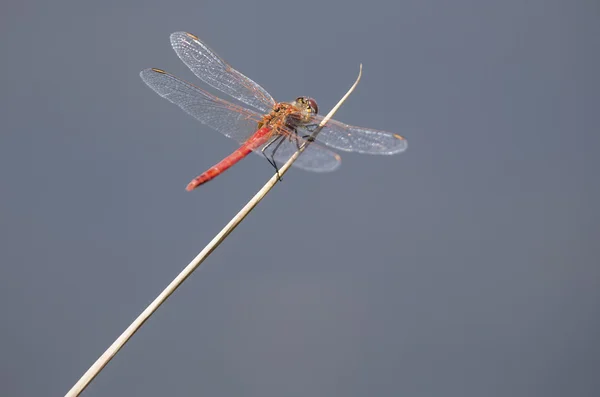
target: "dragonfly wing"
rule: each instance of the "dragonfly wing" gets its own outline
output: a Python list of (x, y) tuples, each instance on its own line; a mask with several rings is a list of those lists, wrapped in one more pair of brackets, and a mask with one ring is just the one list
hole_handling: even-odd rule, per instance
[[(336, 170), (341, 164), (341, 157), (336, 153), (322, 146), (315, 143), (311, 143), (296, 160), (293, 164), (293, 166), (309, 171), (316, 172), (330, 172)], [(264, 151), (268, 158), (272, 152), (276, 147), (274, 158), (278, 166), (282, 166), (298, 149), (298, 145), (294, 138), (285, 137), (283, 141), (275, 142)], [(265, 145), (254, 152), (262, 156), (262, 149)], [(303, 140), (299, 139), (299, 144), (303, 144)], [(282, 143), (277, 147), (279, 142)]]
[(256, 83), (230, 66), (205, 44), (192, 34), (184, 32), (176, 32), (171, 35), (172, 47), (180, 58), (198, 78), (213, 87), (250, 106), (264, 113), (270, 112), (275, 102), (269, 93)]
[[(197, 87), (159, 69), (145, 69), (140, 74), (143, 81), (162, 97), (167, 99), (203, 123), (229, 137), (243, 144), (255, 132), (258, 122), (263, 118), (260, 114), (225, 101)], [(339, 155), (328, 149), (313, 142), (299, 157), (294, 163), (294, 166), (313, 172), (330, 172), (338, 168), (341, 163), (341, 159)], [(286, 136), (275, 152), (274, 159), (280, 165), (284, 164), (298, 149), (298, 145), (304, 141), (298, 137), (299, 142), (286, 130)], [(268, 157), (276, 144), (265, 150)], [(263, 145), (254, 151), (261, 156)]]
[(170, 74), (158, 69), (145, 69), (139, 74), (143, 81), (151, 88), (162, 97), (175, 104), (201, 122), (225, 135), (242, 143), (256, 130), (257, 123), (262, 119), (261, 115), (255, 112), (233, 104), (221, 99)]
[[(402, 152), (407, 149), (407, 142), (405, 138), (399, 135), (388, 132), (348, 125), (335, 120), (329, 120), (315, 140), (328, 146), (345, 151), (367, 154), (390, 155)], [(324, 117), (315, 115), (310, 123), (319, 124)], [(310, 130), (304, 133), (310, 135)]]

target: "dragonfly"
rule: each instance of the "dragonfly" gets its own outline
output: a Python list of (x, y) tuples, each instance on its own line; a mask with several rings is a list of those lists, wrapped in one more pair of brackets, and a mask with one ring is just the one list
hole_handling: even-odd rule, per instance
[(229, 65), (195, 35), (185, 32), (175, 32), (170, 37), (171, 44), (177, 55), (200, 80), (245, 105), (231, 103), (160, 69), (154, 68), (144, 69), (140, 74), (143, 81), (159, 95), (173, 103), (202, 123), (237, 141), (240, 145), (235, 151), (194, 179), (187, 185), (186, 190), (190, 191), (215, 178), (253, 152), (265, 157), (278, 172), (278, 165), (288, 160), (304, 143), (310, 143), (292, 165), (305, 170), (316, 172), (328, 172), (336, 170), (341, 165), (341, 157), (326, 146), (343, 151), (369, 154), (390, 155), (406, 151), (407, 140), (399, 134), (348, 125), (335, 120), (328, 121), (313, 141), (311, 135), (323, 118), (318, 113), (318, 105), (313, 98), (302, 96), (291, 102), (276, 102), (265, 89)]

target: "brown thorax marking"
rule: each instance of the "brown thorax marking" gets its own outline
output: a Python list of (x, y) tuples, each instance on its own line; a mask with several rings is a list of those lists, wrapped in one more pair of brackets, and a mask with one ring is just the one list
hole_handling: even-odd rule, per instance
[(258, 124), (257, 129), (259, 129), (265, 126), (269, 126), (278, 127), (282, 120), (284, 121), (285, 125), (291, 128), (298, 125), (300, 122), (297, 117), (289, 117), (297, 113), (302, 113), (302, 110), (290, 103), (280, 102), (275, 105), (270, 113), (264, 116)]

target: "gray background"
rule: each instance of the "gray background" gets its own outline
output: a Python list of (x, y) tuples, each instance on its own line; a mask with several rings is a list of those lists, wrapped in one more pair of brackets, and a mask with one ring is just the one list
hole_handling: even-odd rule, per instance
[(188, 181), (232, 151), (236, 143), (203, 126), (149, 90), (137, 76), (141, 68), (159, 67), (192, 81), (196, 79), (169, 47), (169, 33), (182, 29), (197, 34), (229, 62), (283, 101), (309, 94), (328, 110), (351, 84), (362, 61), (365, 77), (336, 119), (407, 135), (409, 151), (392, 158), (345, 154), (339, 172), (320, 175), (293, 170), (244, 223), (153, 317), (85, 392), (86, 396), (593, 396), (600, 394), (600, 285), (599, 136), (598, 132), (600, 5), (596, 0), (562, 1), (339, 1), (108, 1), (4, 1), (1, 7), (0, 282), (0, 396), (62, 396), (128, 324), (214, 235), (273, 172), (268, 164), (255, 155), (192, 194), (183, 190)]

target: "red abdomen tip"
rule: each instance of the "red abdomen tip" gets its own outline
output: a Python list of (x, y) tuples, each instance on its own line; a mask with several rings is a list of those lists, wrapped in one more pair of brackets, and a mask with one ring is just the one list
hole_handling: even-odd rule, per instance
[(193, 179), (186, 187), (186, 191), (191, 191), (193, 190), (202, 184), (202, 182), (197, 181), (199, 180)]

